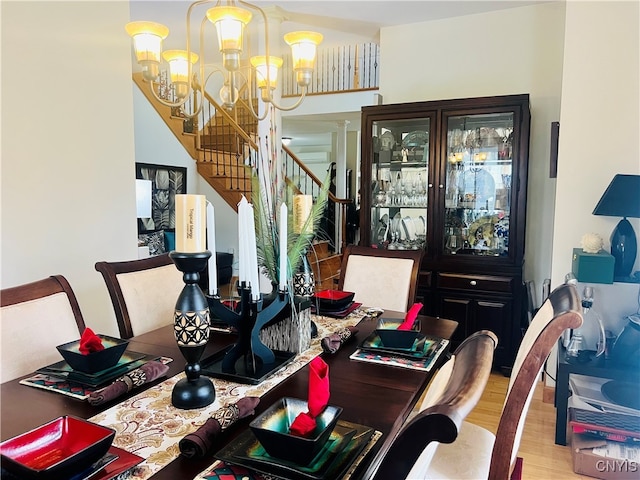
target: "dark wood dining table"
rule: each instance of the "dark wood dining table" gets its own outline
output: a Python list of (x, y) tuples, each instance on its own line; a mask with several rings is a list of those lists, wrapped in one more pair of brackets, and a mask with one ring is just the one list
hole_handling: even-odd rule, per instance
[[(366, 317), (357, 325), (358, 333), (334, 354), (323, 353), (322, 357), (329, 366), (331, 389), (330, 403), (344, 408), (340, 419), (374, 428), (383, 434), (354, 473), (355, 477), (368, 478), (367, 472), (372, 470), (382, 458), (435, 371), (437, 365), (428, 372), (350, 360), (349, 356), (354, 352), (358, 344), (374, 330), (377, 324), (377, 320)], [(126, 396), (97, 407), (92, 406), (86, 401), (23, 385), (17, 379), (1, 384), (0, 389), (0, 438), (4, 440), (27, 431), (62, 415), (72, 415), (84, 418), (90, 418), (138, 392), (134, 390)], [(173, 358), (167, 376), (174, 376), (184, 370), (184, 360), (175, 342), (172, 324), (130, 339), (129, 349), (138, 352)], [(256, 410), (258, 414), (283, 397), (307, 398), (308, 365), (293, 374), (262, 397)], [(215, 460), (211, 455), (201, 459), (190, 459), (180, 456), (153, 475), (152, 479), (192, 479)], [(450, 339), (457, 327), (457, 322), (433, 317), (420, 316), (422, 333)], [(210, 355), (235, 342), (236, 336), (231, 334), (213, 333), (203, 357)], [(217, 450), (230, 442), (247, 428), (253, 416), (241, 420), (223, 432), (218, 441)], [(401, 318), (401, 313), (385, 312), (384, 318)], [(148, 388), (164, 380), (164, 378), (144, 386)], [(437, 362), (443, 362), (444, 354)]]

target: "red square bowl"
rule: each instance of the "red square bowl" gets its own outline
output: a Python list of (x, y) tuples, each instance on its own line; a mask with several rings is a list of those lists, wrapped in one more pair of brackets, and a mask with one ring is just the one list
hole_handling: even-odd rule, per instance
[(36, 479), (56, 479), (69, 478), (81, 472), (107, 453), (113, 441), (115, 434), (115, 430), (72, 416), (62, 416), (30, 431), (12, 438), (0, 443), (0, 455), (3, 468), (21, 478)]
[(323, 290), (315, 293), (315, 298), (318, 303), (318, 306), (321, 311), (337, 311), (342, 310), (349, 306), (353, 299), (356, 293), (337, 290)]

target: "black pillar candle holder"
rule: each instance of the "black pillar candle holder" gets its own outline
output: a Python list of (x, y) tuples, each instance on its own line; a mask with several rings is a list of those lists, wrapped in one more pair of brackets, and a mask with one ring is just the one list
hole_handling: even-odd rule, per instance
[(183, 272), (183, 279), (185, 286), (180, 294), (176, 303), (174, 319), (174, 334), (180, 350), (187, 362), (185, 369), (186, 378), (180, 380), (176, 383), (172, 392), (172, 403), (176, 408), (185, 409), (200, 408), (211, 404), (215, 399), (215, 389), (211, 380), (201, 375), (200, 359), (206, 347), (209, 338), (210, 324), (210, 314), (207, 299), (198, 284), (200, 273), (206, 268), (208, 260), (211, 255), (209, 251), (194, 253), (185, 253), (172, 251), (169, 255), (179, 271)]

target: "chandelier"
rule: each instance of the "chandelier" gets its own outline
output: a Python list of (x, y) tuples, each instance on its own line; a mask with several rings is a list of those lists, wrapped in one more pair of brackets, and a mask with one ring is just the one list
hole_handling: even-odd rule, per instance
[[(168, 27), (158, 23), (147, 21), (133, 21), (124, 26), (127, 32), (132, 38), (137, 63), (141, 66), (143, 77), (149, 84), (154, 97), (163, 104), (180, 110), (185, 117), (191, 118), (197, 115), (202, 107), (206, 84), (212, 75), (218, 73), (223, 75), (223, 85), (220, 91), (221, 105), (227, 109), (233, 109), (239, 97), (238, 85), (246, 82), (249, 98), (248, 105), (253, 116), (259, 120), (265, 119), (269, 109), (265, 108), (261, 116), (254, 110), (252, 87), (254, 81), (259, 90), (262, 101), (284, 111), (293, 110), (301, 104), (306, 94), (314, 68), (317, 46), (323, 38), (319, 32), (298, 31), (284, 34), (284, 41), (291, 47), (292, 65), (301, 94), (295, 103), (287, 107), (276, 104), (273, 93), (277, 86), (278, 69), (283, 65), (283, 59), (269, 54), (269, 36), (267, 15), (261, 8), (241, 0), (202, 0), (192, 3), (188, 8), (186, 22), (186, 50), (162, 50), (162, 43), (169, 33)], [(262, 38), (265, 54), (250, 57), (249, 62), (242, 61), (245, 29), (253, 17), (252, 10), (258, 11), (264, 21), (264, 34)], [(222, 64), (207, 63), (205, 56), (205, 28), (210, 22), (216, 28), (219, 51), (222, 55)], [(198, 54), (191, 48), (191, 18), (194, 7), (212, 3), (216, 5), (207, 10), (200, 27)], [(172, 101), (159, 94), (162, 59), (168, 64), (170, 86), (174, 93)], [(185, 105), (193, 93), (194, 103), (187, 112)]]

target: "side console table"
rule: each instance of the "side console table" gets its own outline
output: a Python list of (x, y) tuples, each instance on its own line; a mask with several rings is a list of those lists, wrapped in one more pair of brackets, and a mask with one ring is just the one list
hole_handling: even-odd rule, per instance
[(638, 383), (640, 386), (640, 371), (629, 368), (623, 368), (613, 365), (606, 360), (597, 362), (575, 363), (569, 363), (566, 359), (566, 349), (559, 339), (558, 346), (558, 356), (557, 375), (555, 392), (556, 424), (555, 443), (559, 445), (567, 445), (567, 413), (569, 393), (569, 378), (570, 374), (576, 374), (599, 378), (603, 378)]

